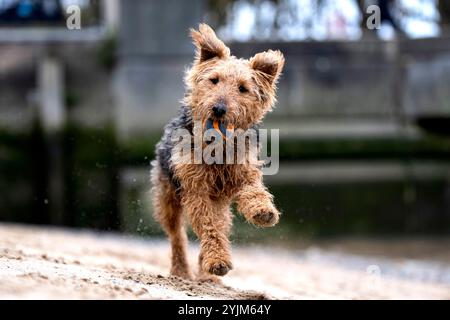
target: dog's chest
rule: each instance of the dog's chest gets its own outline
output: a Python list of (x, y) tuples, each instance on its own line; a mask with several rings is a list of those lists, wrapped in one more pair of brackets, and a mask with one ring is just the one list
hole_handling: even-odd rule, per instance
[(220, 198), (224, 196), (227, 197), (232, 197), (240, 188), (242, 184), (242, 174), (240, 177), (237, 172), (240, 171), (236, 165), (227, 165), (229, 166), (222, 165), (216, 171), (212, 173), (211, 182), (216, 186), (212, 190), (211, 196)]
[(231, 198), (242, 187), (244, 176), (243, 172), (245, 166), (241, 165), (200, 165), (191, 164), (187, 165), (178, 166), (175, 171), (182, 188), (187, 191), (193, 191), (202, 192), (209, 195), (212, 198), (221, 198), (219, 199)]
[(209, 186), (209, 193), (212, 198), (226, 198), (231, 197), (241, 188), (243, 175), (241, 174), (243, 166), (239, 165), (210, 165), (208, 166), (203, 166), (204, 173)]

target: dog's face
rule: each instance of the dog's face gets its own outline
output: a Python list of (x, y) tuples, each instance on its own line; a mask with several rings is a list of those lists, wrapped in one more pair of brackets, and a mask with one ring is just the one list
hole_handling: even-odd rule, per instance
[(271, 110), (275, 102), (276, 85), (284, 64), (284, 58), (281, 52), (271, 50), (257, 54), (249, 60), (239, 59), (230, 55), (230, 49), (220, 40), (216, 36), (213, 30), (205, 24), (201, 24), (198, 31), (191, 29), (191, 34), (197, 49), (196, 56), (193, 66), (186, 74), (186, 84), (188, 89), (185, 103), (191, 106), (194, 120), (203, 122), (209, 119), (216, 119), (226, 124), (230, 124), (236, 128), (247, 129), (262, 120), (265, 114)]

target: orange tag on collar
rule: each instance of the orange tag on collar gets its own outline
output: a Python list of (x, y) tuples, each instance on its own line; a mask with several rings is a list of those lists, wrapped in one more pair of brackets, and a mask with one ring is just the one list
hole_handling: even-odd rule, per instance
[(219, 133), (222, 138), (227, 139), (231, 137), (234, 133), (234, 126), (231, 124), (229, 124), (225, 127), (223, 123), (220, 122), (216, 119), (207, 119), (205, 123), (205, 130), (213, 129), (214, 130), (218, 133)]

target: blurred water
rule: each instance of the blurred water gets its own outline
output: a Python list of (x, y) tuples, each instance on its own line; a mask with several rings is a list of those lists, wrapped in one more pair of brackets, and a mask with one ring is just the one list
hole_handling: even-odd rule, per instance
[(385, 257), (366, 256), (344, 253), (339, 253), (316, 248), (312, 248), (299, 253), (300, 258), (305, 261), (311, 262), (323, 265), (337, 265), (342, 268), (358, 271), (369, 272), (376, 270), (379, 276), (383, 276), (402, 279), (429, 282), (433, 282), (450, 285), (450, 265), (447, 263), (436, 261), (412, 259), (407, 259), (399, 257), (394, 259), (389, 259)]
[[(275, 228), (264, 230), (251, 227), (240, 215), (236, 215), (232, 237), (234, 242), (272, 241), (297, 243), (303, 239), (328, 236), (359, 235), (382, 236), (386, 235), (407, 236), (423, 234), (450, 235), (450, 164), (449, 160), (399, 159), (334, 159), (324, 160), (282, 161), (278, 175), (265, 177), (266, 183), (274, 195), (276, 204), (283, 213), (280, 224)], [(1, 136), (7, 145), (0, 147), (0, 220), (44, 224), (59, 224), (75, 227), (118, 230), (138, 235), (162, 235), (162, 231), (151, 217), (149, 165), (152, 155), (145, 155), (152, 146), (150, 141), (145, 147), (144, 157), (130, 157), (128, 151), (119, 148), (112, 131), (80, 131), (70, 127), (63, 137), (63, 170), (58, 175), (51, 171), (56, 168), (48, 161), (47, 145), (42, 136)], [(58, 185), (64, 189), (52, 194), (51, 187), (54, 176), (60, 179)], [(62, 218), (62, 222), (54, 220), (54, 205), (57, 201), (62, 204), (62, 209), (58, 210), (56, 216)]]
[[(351, 235), (374, 236), (393, 235), (402, 236), (426, 234), (435, 234), (450, 235), (450, 206), (448, 176), (450, 163), (416, 163), (407, 167), (401, 163), (389, 162), (385, 163), (365, 161), (366, 162), (322, 163), (313, 163), (282, 164), (279, 175), (268, 177), (267, 182), (270, 191), (274, 194), (276, 204), (283, 213), (280, 223), (276, 228), (260, 229), (250, 225), (237, 213), (234, 219), (233, 240), (237, 242), (272, 241), (295, 243), (300, 240), (317, 237)], [(149, 170), (127, 167), (121, 173), (121, 208), (122, 226), (127, 232), (151, 235), (161, 235), (160, 229), (151, 217)]]

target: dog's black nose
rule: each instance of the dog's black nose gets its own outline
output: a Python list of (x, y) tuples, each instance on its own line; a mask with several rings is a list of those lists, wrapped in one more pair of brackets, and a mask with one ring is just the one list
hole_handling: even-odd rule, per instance
[(214, 105), (212, 109), (215, 117), (220, 117), (226, 114), (227, 110), (227, 108), (225, 104), (223, 103), (219, 103), (215, 105)]

